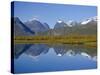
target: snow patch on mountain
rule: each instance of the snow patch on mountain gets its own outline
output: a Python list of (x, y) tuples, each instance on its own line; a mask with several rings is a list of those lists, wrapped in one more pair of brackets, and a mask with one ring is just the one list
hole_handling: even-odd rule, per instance
[(97, 16), (89, 18), (84, 21), (81, 22), (81, 24), (84, 24), (82, 25), (87, 24), (88, 24), (88, 23), (93, 21), (97, 21)]
[(69, 20), (68, 22), (67, 20), (67, 25), (70, 27), (72, 27), (78, 24), (76, 23), (78, 22), (72, 21), (74, 20)]
[(90, 20), (92, 19), (88, 19), (88, 20), (81, 22), (81, 24), (86, 24), (92, 21)]
[(57, 22), (58, 23), (62, 23), (64, 21), (62, 19), (58, 19)]

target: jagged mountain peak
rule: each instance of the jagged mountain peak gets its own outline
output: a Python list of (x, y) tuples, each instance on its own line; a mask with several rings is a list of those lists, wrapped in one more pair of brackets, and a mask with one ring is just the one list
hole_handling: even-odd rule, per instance
[(95, 17), (91, 17), (81, 22), (82, 25), (84, 25), (94, 21), (95, 22), (97, 22), (97, 16), (93, 16)]
[(20, 19), (17, 17), (12, 17), (13, 20), (14, 18), (14, 22), (20, 22)]
[(68, 25), (62, 20), (61, 19), (57, 20), (57, 21), (54, 27), (54, 28), (58, 28), (65, 27)]
[(70, 27), (74, 26), (78, 24), (77, 22), (73, 20), (69, 20), (68, 22), (67, 20), (67, 25)]
[(32, 21), (39, 21), (39, 19), (35, 17), (33, 17), (33, 18), (28, 20), (29, 22)]
[(14, 21), (13, 25), (14, 23), (14, 34), (15, 36), (20, 35), (31, 35), (36, 33), (29, 28), (17, 17), (12, 17), (12, 21)]
[(32, 19), (32, 20), (25, 22), (25, 23), (30, 29), (35, 31), (36, 33), (39, 32), (43, 32), (48, 30), (49, 29), (49, 25), (47, 23), (43, 23), (36, 19)]
[(70, 20), (66, 22), (60, 19), (60, 20), (57, 21), (54, 28), (67, 27), (72, 27), (77, 25), (78, 23), (76, 21), (72, 20)]
[(19, 17), (15, 16), (17, 17), (10, 17), (14, 19), (19, 19)]
[(60, 20), (57, 20), (57, 23), (62, 23), (64, 21)]
[(97, 16), (93, 16), (95, 17), (92, 17), (92, 20), (97, 21)]

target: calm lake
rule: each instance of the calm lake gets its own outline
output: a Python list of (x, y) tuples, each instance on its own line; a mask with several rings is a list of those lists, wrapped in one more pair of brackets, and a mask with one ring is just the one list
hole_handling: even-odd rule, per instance
[(76, 70), (89, 69), (93, 69), (97, 68), (97, 49), (93, 47), (94, 48), (79, 46), (67, 45), (63, 44), (55, 45), (37, 44), (18, 44), (14, 45), (14, 73), (27, 73), (42, 72), (59, 71)]

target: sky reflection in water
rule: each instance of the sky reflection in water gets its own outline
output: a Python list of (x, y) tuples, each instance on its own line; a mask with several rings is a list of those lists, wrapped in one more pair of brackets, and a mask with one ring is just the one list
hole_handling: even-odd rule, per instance
[(78, 47), (80, 46), (76, 47), (65, 45), (53, 45), (37, 44), (16, 44), (14, 47), (14, 73), (29, 73), (40, 72), (57, 71), (73, 70), (88, 69), (93, 69), (97, 68), (97, 49), (95, 48), (90, 48)]

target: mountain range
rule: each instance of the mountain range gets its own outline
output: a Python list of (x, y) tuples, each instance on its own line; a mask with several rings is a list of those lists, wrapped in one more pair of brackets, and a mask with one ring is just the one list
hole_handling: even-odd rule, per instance
[(83, 34), (81, 35), (87, 34), (85, 35), (89, 34), (87, 35), (96, 34), (97, 32), (97, 17), (92, 17), (87, 19), (80, 22), (78, 22), (71, 20), (66, 22), (62, 20), (58, 20), (55, 24), (53, 29), (51, 29), (47, 23), (43, 23), (38, 20), (34, 19), (28, 21), (23, 23), (18, 17), (14, 17), (10, 20), (12, 20), (12, 24), (14, 25), (14, 36), (23, 35), (29, 35), (27, 36), (34, 35), (62, 35), (77, 34)]

